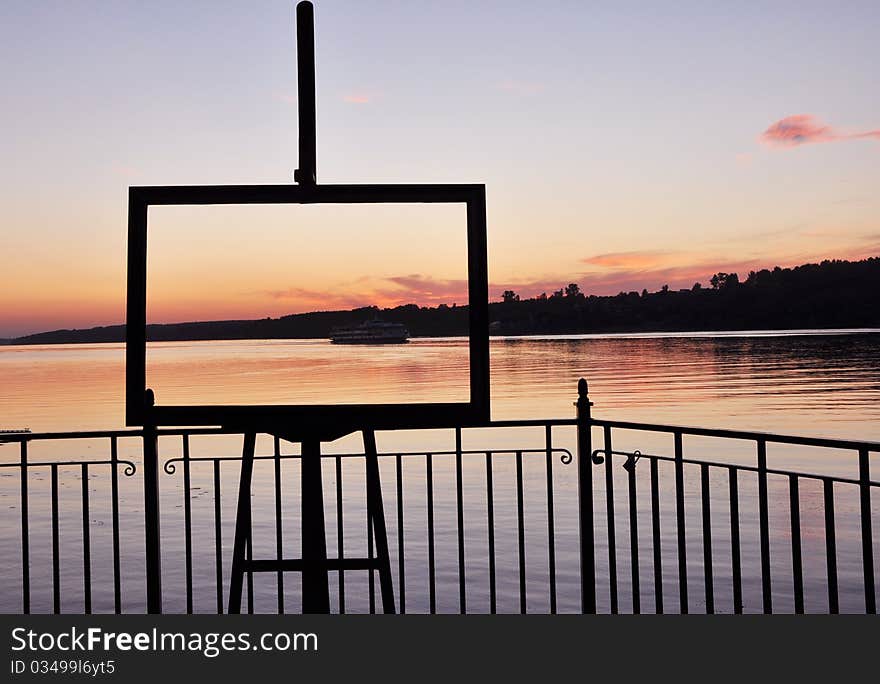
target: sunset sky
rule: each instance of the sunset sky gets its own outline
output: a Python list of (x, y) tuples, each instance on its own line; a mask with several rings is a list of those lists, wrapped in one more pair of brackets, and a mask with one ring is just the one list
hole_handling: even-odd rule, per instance
[[(878, 85), (880, 2), (503, 2), (318, 0), (316, 4), (319, 183), (480, 182), (487, 185), (491, 295), (510, 288), (527, 297), (575, 281), (589, 294), (689, 286), (717, 272), (880, 255), (880, 94)], [(0, 109), (0, 338), (51, 329), (124, 322), (127, 187), (132, 184), (289, 183), (297, 160), (294, 1), (66, 2), (5, 0), (0, 5), (0, 54), (3, 100)], [(155, 321), (274, 316), (319, 308), (465, 301), (464, 211), (458, 207), (163, 208), (150, 214), (150, 318)]]

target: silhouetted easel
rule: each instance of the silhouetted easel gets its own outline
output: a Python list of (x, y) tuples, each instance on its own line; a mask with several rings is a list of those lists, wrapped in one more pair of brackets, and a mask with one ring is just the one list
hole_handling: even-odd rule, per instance
[[(296, 571), (303, 573), (303, 610), (307, 613), (329, 612), (329, 571), (369, 570), (371, 583), (378, 570), (384, 612), (394, 612), (394, 597), (375, 436), (376, 429), (426, 429), (485, 425), (490, 418), (488, 283), (485, 186), (481, 184), (318, 184), (316, 177), (314, 11), (310, 1), (297, 4), (299, 165), (294, 175), (295, 184), (251, 185), (133, 186), (129, 188), (126, 329), (126, 425), (143, 427), (147, 603), (149, 613), (162, 613), (157, 441), (159, 426), (222, 426), (226, 431), (244, 434), (228, 608), (229, 612), (240, 613), (244, 573)], [(468, 402), (435, 402), (304, 405), (157, 405), (146, 376), (147, 318), (147, 243), (149, 206), (172, 206), (295, 204), (335, 204), (454, 203), (466, 206), (468, 282), (468, 339), (470, 389)], [(303, 549), (301, 559), (251, 559), (251, 490), (257, 433), (301, 444), (302, 528)], [(327, 558), (320, 444), (357, 432), (362, 432), (365, 459), (368, 529), (375, 539), (376, 553), (360, 559)]]
[[(330, 613), (329, 571), (369, 570), (370, 583), (374, 581), (374, 570), (379, 573), (382, 606), (385, 613), (395, 612), (390, 560), (374, 429), (368, 427), (348, 429), (338, 426), (331, 428), (281, 429), (276, 425), (263, 430), (245, 428), (228, 603), (228, 613), (240, 613), (244, 573), (249, 572), (302, 571), (303, 613)], [(282, 439), (301, 443), (301, 495), (302, 559), (255, 560), (247, 558), (251, 540), (251, 488), (257, 431), (266, 431)], [(355, 431), (362, 431), (365, 453), (367, 507), (368, 525), (372, 526), (376, 550), (375, 556), (359, 559), (328, 558), (326, 540), (321, 462), (321, 442), (335, 439)], [(298, 2), (296, 14), (298, 79), (299, 147), (299, 166), (293, 177), (298, 184), (315, 186), (316, 182), (315, 68), (314, 53), (314, 11), (311, 1)]]
[[(228, 605), (228, 613), (240, 613), (244, 572), (302, 571), (303, 613), (326, 613), (330, 612), (328, 571), (370, 570), (370, 582), (374, 581), (373, 571), (379, 574), (383, 611), (387, 613), (395, 612), (391, 569), (375, 438), (373, 429), (364, 429), (362, 433), (365, 448), (367, 508), (368, 525), (372, 526), (376, 549), (375, 556), (361, 559), (328, 558), (326, 545), (320, 439), (313, 435), (294, 437), (302, 443), (301, 466), (301, 488), (302, 558), (259, 560), (246, 558), (251, 539), (251, 488), (256, 436), (256, 432), (245, 432), (242, 457)], [(287, 439), (292, 436), (282, 432), (279, 437)]]

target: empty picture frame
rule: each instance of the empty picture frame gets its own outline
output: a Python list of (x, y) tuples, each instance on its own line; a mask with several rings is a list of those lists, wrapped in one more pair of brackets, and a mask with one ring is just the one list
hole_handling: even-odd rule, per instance
[[(126, 341), (126, 425), (189, 426), (216, 425), (239, 429), (294, 432), (305, 427), (314, 431), (334, 431), (339, 434), (359, 429), (411, 429), (483, 425), (490, 419), (487, 244), (485, 186), (481, 184), (425, 185), (257, 185), (129, 187)], [(412, 203), (457, 203), (466, 205), (469, 326), (469, 401), (448, 403), (253, 405), (236, 403), (233, 395), (225, 405), (163, 405), (159, 396), (154, 406), (146, 405), (146, 343), (148, 212), (150, 206), (302, 204), (355, 204)]]

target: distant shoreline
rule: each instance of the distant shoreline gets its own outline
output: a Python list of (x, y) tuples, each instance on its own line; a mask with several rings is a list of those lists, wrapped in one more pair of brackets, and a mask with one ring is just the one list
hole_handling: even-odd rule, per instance
[[(670, 331), (619, 331), (551, 334), (539, 333), (515, 335), (491, 334), (489, 339), (502, 340), (529, 339), (533, 340), (596, 339), (633, 339), (706, 338), (751, 338), (829, 336), (880, 334), (880, 326), (869, 328), (821, 328), (799, 329), (730, 330)], [(236, 338), (155, 340), (150, 342), (272, 342), (330, 340), (323, 337), (299, 337), (297, 338)], [(125, 340), (103, 342), (84, 341), (70, 342), (36, 342), (18, 343), (14, 341), (0, 340), (0, 346), (51, 346), (105, 344), (123, 345)], [(467, 335), (446, 336), (442, 334), (431, 336), (414, 336), (413, 340), (456, 339), (467, 340)]]
[[(707, 288), (696, 282), (691, 288), (673, 290), (666, 286), (655, 292), (624, 292), (611, 296), (586, 295), (575, 282), (552, 293), (522, 300), (512, 289), (504, 292), (501, 300), (489, 304), (489, 333), (494, 336), (526, 336), (611, 334), (690, 333), (801, 330), (872, 330), (880, 328), (880, 256), (858, 261), (827, 261), (790, 268), (777, 268), (751, 272), (742, 283), (734, 272), (714, 274)], [(278, 318), (151, 324), (146, 328), (147, 341), (251, 340), (263, 339), (328, 339), (334, 328), (355, 326), (376, 318), (405, 326), (413, 338), (467, 336), (469, 329), (470, 307), (441, 304), (432, 308), (409, 304), (385, 309), (372, 306), (340, 311), (322, 311), (287, 315)], [(106, 343), (125, 341), (125, 325), (115, 325), (76, 330), (55, 330), (0, 341), (7, 345)]]

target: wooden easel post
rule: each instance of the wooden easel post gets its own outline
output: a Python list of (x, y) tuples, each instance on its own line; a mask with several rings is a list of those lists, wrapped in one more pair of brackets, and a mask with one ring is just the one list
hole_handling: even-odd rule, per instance
[(302, 441), (301, 476), (301, 510), (303, 571), (302, 575), (303, 613), (310, 614), (330, 613), (329, 585), (321, 461), (320, 440), (314, 436)]

